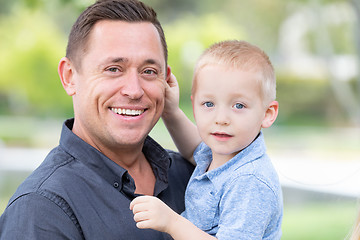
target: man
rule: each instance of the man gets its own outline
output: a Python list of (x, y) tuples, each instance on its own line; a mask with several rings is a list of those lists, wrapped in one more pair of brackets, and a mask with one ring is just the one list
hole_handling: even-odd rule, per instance
[(129, 206), (132, 199), (141, 194), (157, 196), (177, 212), (184, 211), (184, 192), (193, 168), (177, 153), (165, 150), (147, 136), (163, 112), (166, 83), (172, 73), (167, 65), (167, 49), (163, 31), (154, 11), (137, 0), (99, 0), (84, 11), (73, 26), (69, 38), (66, 56), (60, 60), (58, 70), (61, 81), (68, 95), (72, 96), (75, 117), (64, 123), (59, 146), (52, 150), (39, 168), (34, 171), (17, 190), (0, 219), (0, 239), (97, 239), (127, 239), (169, 239), (168, 235), (152, 230), (141, 230), (136, 228)]

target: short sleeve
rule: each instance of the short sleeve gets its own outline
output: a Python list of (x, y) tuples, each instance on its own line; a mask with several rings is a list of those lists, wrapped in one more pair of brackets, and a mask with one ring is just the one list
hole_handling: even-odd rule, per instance
[[(262, 239), (271, 221), (272, 217), (276, 216), (279, 208), (275, 193), (266, 184), (252, 175), (245, 176), (241, 176), (227, 186), (232, 186), (227, 188), (220, 203), (220, 211), (219, 228), (216, 236), (219, 240), (238, 239), (247, 240)], [(273, 231), (278, 231), (275, 227)]]
[(18, 198), (7, 207), (0, 219), (0, 240), (16, 239), (39, 240), (49, 240), (47, 239), (58, 240), (70, 239), (74, 240), (83, 238), (81, 233), (69, 216), (59, 205), (47, 198), (37, 193), (29, 193), (31, 194), (24, 195)]

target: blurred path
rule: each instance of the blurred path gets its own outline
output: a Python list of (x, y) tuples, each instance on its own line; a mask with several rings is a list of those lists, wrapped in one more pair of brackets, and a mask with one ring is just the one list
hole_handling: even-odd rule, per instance
[(0, 171), (16, 171), (31, 172), (40, 165), (50, 150), (48, 149), (43, 149), (21, 148), (6, 148), (2, 147), (0, 150)]
[(360, 198), (360, 155), (354, 155), (345, 160), (321, 159), (310, 158), (302, 155), (295, 155), (290, 158), (283, 155), (271, 155), (272, 160), (275, 167), (278, 172), (281, 184), (285, 187), (332, 194), (356, 198)]
[[(284, 187), (298, 189), (335, 194), (338, 195), (352, 197), (360, 197), (360, 150), (349, 153), (337, 155), (330, 153), (327, 157), (324, 153), (320, 153), (305, 151), (294, 151), (296, 150), (286, 151), (284, 150), (279, 152), (274, 151), (269, 153), (274, 165), (278, 172), (281, 183)], [(30, 172), (39, 166), (50, 150), (50, 149), (3, 148), (0, 148), (0, 173), (6, 171), (14, 172), (18, 171), (25, 172)]]

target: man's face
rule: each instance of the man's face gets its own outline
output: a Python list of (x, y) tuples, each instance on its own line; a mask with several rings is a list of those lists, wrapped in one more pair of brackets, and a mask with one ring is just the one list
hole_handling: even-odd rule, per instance
[(75, 119), (73, 132), (94, 147), (105, 153), (114, 150), (142, 145), (143, 141), (160, 117), (164, 106), (166, 67), (162, 45), (156, 28), (150, 23), (129, 23), (121, 21), (112, 21), (104, 20), (96, 23), (90, 35), (87, 50), (80, 59), (81, 64), (80, 70), (74, 71), (73, 76), (75, 87), (75, 92), (73, 96)]

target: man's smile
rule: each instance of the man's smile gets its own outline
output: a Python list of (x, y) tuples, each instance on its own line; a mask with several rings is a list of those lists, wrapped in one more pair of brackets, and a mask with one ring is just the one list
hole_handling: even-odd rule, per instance
[(143, 112), (144, 114), (145, 109), (138, 110), (132, 109), (116, 108), (113, 107), (109, 109), (111, 110), (111, 111), (119, 115), (134, 116), (138, 116), (142, 114)]

